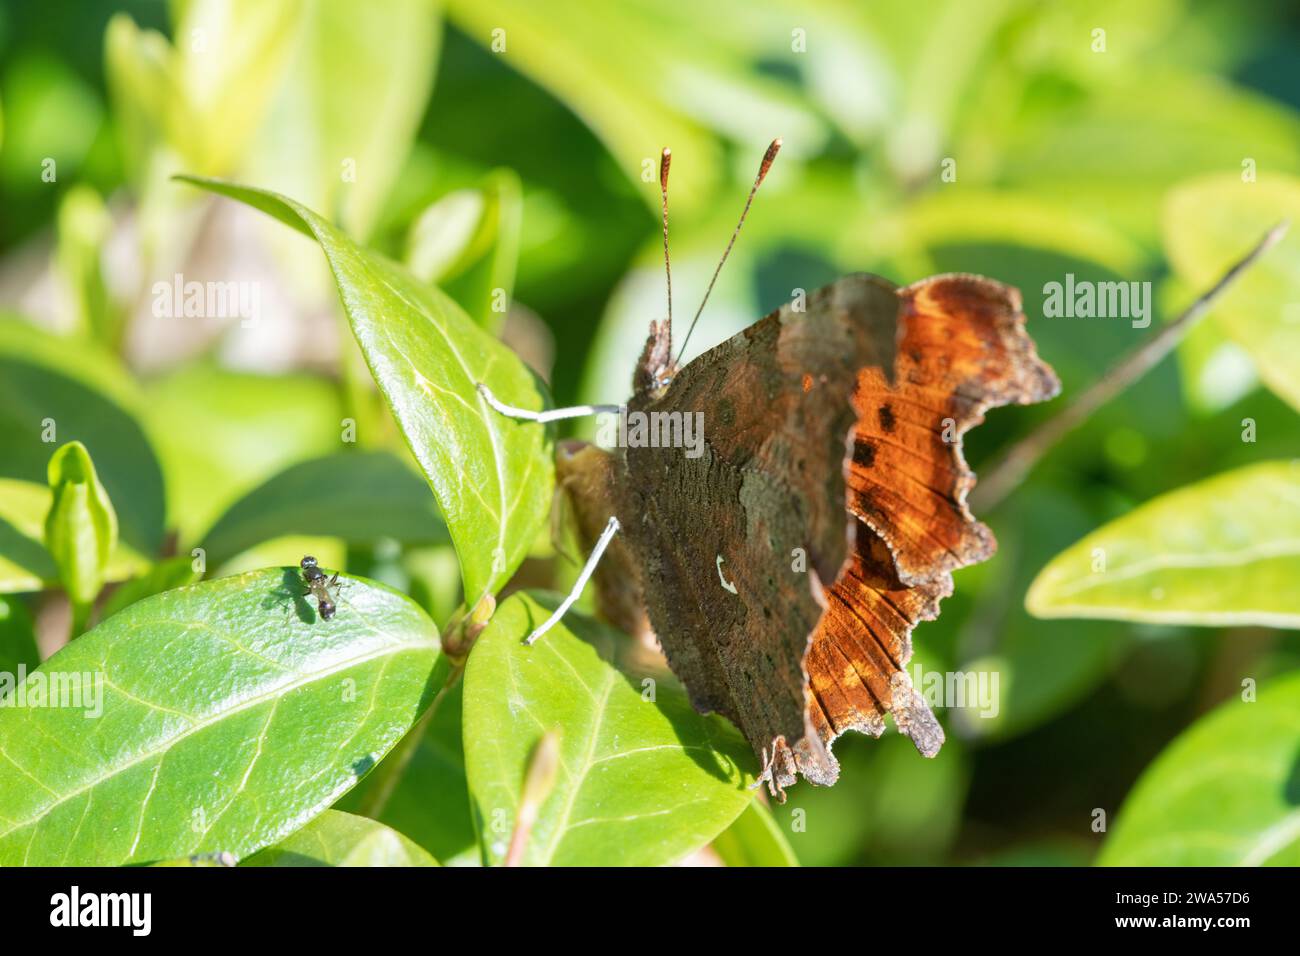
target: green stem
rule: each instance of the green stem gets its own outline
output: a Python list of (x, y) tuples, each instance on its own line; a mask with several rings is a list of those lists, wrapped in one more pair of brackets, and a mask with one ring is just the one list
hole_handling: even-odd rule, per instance
[(71, 625), (69, 636), (69, 642), (85, 632), (93, 607), (93, 602), (82, 602), (70, 601), (72, 610)]

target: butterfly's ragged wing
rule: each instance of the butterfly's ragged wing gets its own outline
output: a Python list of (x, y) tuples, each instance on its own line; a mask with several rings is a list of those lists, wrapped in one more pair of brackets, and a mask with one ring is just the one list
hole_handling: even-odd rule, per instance
[(966, 510), (964, 499), (972, 479), (960, 454), (960, 435), (992, 405), (1039, 400), (1055, 393), (1055, 378), (1033, 353), (1014, 290), (977, 277), (939, 277), (901, 290), (873, 276), (850, 276), (810, 296), (802, 312), (790, 304), (687, 365), (659, 398), (633, 399), (628, 414), (645, 413), (648, 427), (669, 435), (674, 416), (699, 415), (705, 440), (698, 458), (679, 447), (627, 447), (614, 480), (615, 507), (637, 566), (650, 623), (698, 709), (723, 713), (739, 726), (762, 761), (765, 780), (778, 792), (801, 771), (814, 782), (832, 784), (839, 772), (828, 745), (845, 729), (882, 733), (888, 711), (927, 755), (942, 743), (942, 731), (906, 677), (911, 629), (918, 620), (935, 616), (939, 599), (951, 591), (951, 569), (988, 557), (993, 538)]
[(823, 585), (834, 580), (847, 556), (854, 531), (845, 518), (845, 463), (854, 415), (848, 399), (863, 365), (892, 367), (897, 308), (894, 288), (882, 279), (851, 277), (809, 296), (805, 312), (788, 305), (691, 362), (656, 401), (633, 399), (629, 407), (629, 438), (636, 414), (661, 427), (671, 415), (697, 417), (704, 431), (703, 455), (672, 447), (629, 447), (623, 450), (623, 471), (614, 482), (615, 507), (636, 560), (650, 622), (675, 673), (684, 683), (698, 709), (723, 713), (739, 726), (763, 759), (789, 760), (789, 746), (816, 738), (806, 707), (808, 678), (802, 666), (810, 637), (823, 611)]
[(960, 438), (993, 407), (1042, 401), (1056, 395), (1060, 386), (1052, 370), (1039, 360), (1026, 332), (1018, 290), (977, 276), (947, 274), (898, 290), (899, 339), (892, 382), (877, 368), (863, 367), (851, 400), (856, 418), (847, 470), (847, 509), (871, 531), (861, 535), (841, 576), (828, 591), (828, 606), (814, 633), (806, 662), (810, 684), (809, 708), (818, 739), (795, 748), (796, 766), (816, 783), (833, 784), (839, 769), (819, 760), (820, 751), (847, 729), (880, 736), (887, 712), (923, 755), (934, 756), (943, 742), (943, 731), (904, 670), (912, 655), (911, 631), (918, 622), (937, 617), (940, 600), (952, 592), (952, 570), (988, 559), (997, 547), (990, 530), (972, 517), (965, 500), (976, 479), (963, 458)]

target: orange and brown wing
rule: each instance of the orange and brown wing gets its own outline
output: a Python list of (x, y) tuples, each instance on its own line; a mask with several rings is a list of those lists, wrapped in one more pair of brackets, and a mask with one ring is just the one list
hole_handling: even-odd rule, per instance
[[(910, 634), (916, 623), (937, 617), (939, 600), (952, 592), (952, 570), (987, 559), (996, 548), (992, 533), (971, 515), (965, 500), (976, 479), (962, 456), (961, 438), (992, 407), (1046, 400), (1060, 389), (1054, 373), (1039, 359), (1025, 330), (1018, 291), (977, 276), (953, 275), (933, 278), (900, 290), (899, 336), (892, 384), (877, 367), (862, 369), (851, 401), (857, 418), (846, 468), (846, 508), (864, 526), (844, 571), (827, 592), (827, 608), (817, 626), (808, 652), (809, 706), (821, 750), (849, 728), (879, 736), (887, 712), (923, 755), (934, 756), (943, 741), (943, 731), (905, 672), (912, 653)], [(816, 783), (833, 783), (838, 769), (796, 751), (799, 768)]]
[(943, 742), (942, 730), (906, 677), (912, 626), (937, 614), (939, 599), (951, 592), (951, 570), (989, 556), (993, 537), (967, 511), (964, 499), (973, 479), (961, 456), (960, 436), (993, 405), (1039, 400), (1055, 393), (1056, 379), (1034, 354), (1014, 290), (979, 277), (941, 276), (901, 290), (875, 276), (850, 276), (809, 296), (806, 313), (787, 305), (683, 368), (662, 395), (634, 398), (630, 412), (702, 415), (704, 445), (693, 458), (677, 448), (622, 449), (610, 485), (652, 627), (698, 710), (722, 712), (738, 725), (763, 763), (763, 777), (777, 793), (801, 772), (816, 783), (833, 784), (839, 771), (828, 745), (847, 728), (879, 735), (887, 713), (929, 755)]

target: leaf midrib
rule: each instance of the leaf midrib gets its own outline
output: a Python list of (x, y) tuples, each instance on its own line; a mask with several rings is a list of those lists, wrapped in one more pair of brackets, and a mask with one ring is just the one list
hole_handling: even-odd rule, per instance
[(1249, 545), (1241, 550), (1191, 553), (1164, 553), (1118, 568), (1085, 577), (1060, 586), (1054, 592), (1061, 597), (1075, 595), (1091, 589), (1161, 571), (1176, 569), (1211, 569), (1219, 567), (1240, 566), (1275, 558), (1300, 557), (1300, 538), (1286, 538)]
[[(505, 454), (500, 442), (503, 437), (487, 418), (489, 411), (483, 398), (478, 395), (479, 413), (477, 417), (487, 435), (489, 444), (492, 449), (494, 469), (496, 473), (499, 511), (496, 516), (497, 536), (497, 548), (504, 556), (507, 515), (506, 478), (503, 470)], [(388, 290), (400, 301), (426, 320), (439, 335), (469, 381), (473, 384), (476, 378), (450, 336), (430, 314), (413, 302), (374, 268), (363, 254), (357, 257), (363, 267), (370, 276)], [(494, 560), (484, 591), (490, 591), (497, 573)], [(398, 349), (416, 374), (422, 374), (405, 354)], [(390, 333), (385, 327), (384, 333), (395, 347)], [(481, 377), (486, 379), (487, 367)], [(489, 357), (488, 369), (492, 363)]]

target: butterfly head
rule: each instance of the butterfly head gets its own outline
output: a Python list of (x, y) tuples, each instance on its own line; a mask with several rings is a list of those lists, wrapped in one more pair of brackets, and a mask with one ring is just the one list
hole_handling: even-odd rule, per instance
[(671, 381), (678, 368), (672, 358), (671, 323), (652, 320), (650, 324), (650, 331), (635, 370), (633, 380), (633, 390), (636, 395), (652, 394), (666, 387)]

